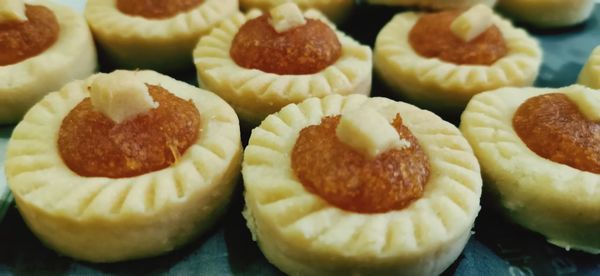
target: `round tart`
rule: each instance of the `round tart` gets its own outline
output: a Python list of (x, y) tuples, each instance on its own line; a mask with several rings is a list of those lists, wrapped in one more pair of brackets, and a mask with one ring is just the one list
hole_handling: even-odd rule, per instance
[[(235, 113), (225, 102), (213, 94), (151, 71), (117, 71), (110, 74), (95, 75), (84, 81), (75, 81), (48, 95), (31, 109), (14, 130), (7, 149), (6, 176), (19, 210), (28, 226), (45, 244), (59, 252), (74, 258), (94, 262), (112, 262), (163, 254), (183, 245), (210, 227), (225, 209), (239, 174), (241, 158), (241, 148), (239, 123)], [(149, 100), (152, 108), (144, 113), (130, 114), (130, 110), (139, 110)]]
[(454, 32), (451, 26), (460, 18), (469, 20), (473, 8), (467, 12), (451, 11), (430, 14), (407, 12), (396, 15), (378, 34), (375, 45), (375, 71), (391, 90), (420, 106), (437, 111), (451, 111), (462, 110), (472, 96), (481, 92), (505, 86), (527, 86), (532, 85), (538, 74), (542, 59), (542, 51), (537, 42), (523, 30), (513, 27), (511, 23), (488, 10), (488, 15), (475, 14), (475, 20), (469, 23), (476, 27), (486, 23), (488, 27), (479, 35), (466, 42)]
[(527, 228), (544, 235), (550, 243), (569, 249), (577, 249), (596, 254), (600, 253), (600, 188), (600, 150), (598, 142), (600, 126), (600, 95), (595, 91), (577, 85), (559, 89), (520, 88), (506, 88), (484, 93), (474, 97), (463, 114), (460, 129), (471, 144), (482, 167), (482, 173), (486, 181), (486, 189), (509, 218)]
[(269, 261), (288, 275), (433, 275), (442, 273), (460, 254), (471, 234), (471, 228), (478, 213), (482, 182), (478, 164), (467, 142), (455, 127), (429, 112), (404, 103), (382, 98), (368, 98), (362, 95), (332, 95), (321, 99), (311, 98), (299, 104), (288, 105), (279, 112), (269, 116), (253, 131), (244, 153), (243, 170), (246, 207), (244, 214), (254, 238)]
[(91, 28), (95, 38), (113, 64), (121, 68), (135, 69), (139, 68), (163, 71), (176, 71), (191, 67), (191, 53), (199, 38), (206, 34), (222, 20), (234, 14), (238, 9), (238, 0), (182, 0), (172, 1), (150, 0), (88, 0), (85, 10), (85, 15)]
[(498, 9), (512, 18), (518, 21), (524, 22), (540, 28), (565, 27), (581, 23), (587, 20), (592, 13), (595, 4), (595, 0), (555, 0), (551, 1), (545, 0), (498, 0)]
[(466, 8), (478, 4), (484, 4), (492, 7), (496, 4), (497, 0), (367, 0), (368, 3), (373, 4), (379, 5), (398, 6), (405, 6), (425, 8), (438, 10), (445, 9), (449, 9)]
[[(354, 5), (354, 1), (350, 0), (296, 0), (290, 2), (296, 3), (302, 10), (312, 9), (316, 9), (320, 11), (331, 20), (338, 23), (343, 21), (347, 17)], [(276, 0), (240, 0), (240, 5), (243, 10), (249, 10), (253, 8), (256, 8), (266, 12), (282, 3), (284, 1)]]
[[(295, 103), (311, 97), (323, 97), (330, 94), (370, 94), (372, 64), (370, 47), (362, 45), (338, 31), (317, 11), (311, 10), (300, 14), (292, 9), (291, 21), (298, 20), (306, 23), (279, 33), (271, 25), (270, 14), (264, 14), (255, 10), (245, 15), (240, 13), (229, 19), (212, 31), (210, 35), (203, 37), (194, 51), (194, 58), (198, 73), (199, 82), (201, 86), (216, 93), (233, 106), (241, 120), (254, 126), (259, 124), (267, 115), (275, 112), (289, 103)], [(286, 17), (282, 17), (285, 24)]]
[(577, 83), (587, 86), (594, 89), (600, 89), (600, 47), (596, 47), (592, 52), (588, 60), (582, 69), (580, 73), (578, 78)]
[[(8, 1), (0, 6), (0, 11), (3, 15), (0, 20), (0, 125), (18, 122), (29, 108), (42, 98), (46, 93), (56, 90), (69, 81), (91, 75), (97, 67), (96, 53), (92, 37), (85, 21), (79, 14), (67, 7), (43, 0), (38, 0), (26, 5), (21, 1)], [(13, 15), (12, 19), (4, 16)]]

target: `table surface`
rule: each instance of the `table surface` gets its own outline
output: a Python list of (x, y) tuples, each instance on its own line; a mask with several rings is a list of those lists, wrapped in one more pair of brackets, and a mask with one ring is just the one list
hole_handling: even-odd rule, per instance
[[(226, 275), (277, 275), (282, 273), (268, 263), (251, 239), (241, 212), (243, 206), (242, 185), (240, 182), (229, 211), (214, 228), (197, 240), (179, 250), (163, 256), (149, 259), (111, 264), (93, 264), (77, 261), (61, 256), (43, 246), (27, 228), (15, 207), (11, 205), (4, 220), (0, 222), (0, 274), (82, 274), (91, 275), (144, 273)], [(563, 275), (600, 275), (600, 257), (579, 252), (565, 250), (546, 243), (544, 238), (509, 222), (491, 209), (484, 196), (482, 203), (483, 208), (476, 222), (473, 235), (461, 256), (444, 274), (451, 275)], [(600, 7), (596, 7), (594, 14), (586, 24), (561, 30), (541, 31), (528, 28), (540, 41), (545, 51), (543, 64), (536, 86), (543, 87), (561, 87), (574, 83), (580, 70), (592, 49), (600, 42)], [(372, 45), (378, 31), (399, 9), (360, 5), (349, 21), (340, 28), (361, 42)], [(12, 127), (0, 127), (0, 168), (3, 164), (5, 147)], [(399, 99), (388, 93), (383, 85), (375, 78), (373, 85), (373, 95)], [(81, 10), (85, 2), (80, 0), (59, 0)], [(195, 82), (192, 68), (189, 74), (174, 76), (189, 82)], [(0, 169), (0, 202), (2, 198), (2, 186), (6, 182)], [(243, 130), (243, 139), (247, 140), (248, 130)], [(456, 118), (445, 119), (456, 122)]]

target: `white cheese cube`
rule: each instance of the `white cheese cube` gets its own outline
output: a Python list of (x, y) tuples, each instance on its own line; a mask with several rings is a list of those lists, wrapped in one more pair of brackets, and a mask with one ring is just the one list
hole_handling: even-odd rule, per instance
[(592, 90), (574, 90), (574, 91), (566, 93), (566, 96), (578, 106), (580, 111), (590, 120), (596, 122), (600, 122), (600, 91)]
[(349, 146), (366, 156), (373, 158), (379, 154), (393, 148), (401, 148), (410, 147), (410, 143), (404, 139), (401, 138), (395, 128), (383, 116), (373, 109), (367, 108), (363, 108), (343, 113), (336, 129), (336, 134), (339, 140)]
[(477, 37), (488, 29), (492, 24), (493, 11), (487, 6), (482, 4), (478, 4), (463, 13), (454, 20), (451, 24), (450, 28), (453, 33), (464, 41), (468, 42)]
[(289, 30), (296, 27), (306, 24), (306, 20), (302, 12), (296, 4), (289, 2), (278, 6), (270, 10), (270, 17), (271, 15), (270, 23), (276, 31), (276, 32), (281, 33)]
[(137, 79), (134, 71), (117, 70), (109, 74), (101, 74), (96, 77), (91, 85), (90, 92), (91, 101), (94, 108), (102, 113), (117, 123), (120, 123), (141, 114), (145, 113), (154, 108), (158, 107), (158, 103), (156, 103), (150, 95), (147, 87), (145, 83)]

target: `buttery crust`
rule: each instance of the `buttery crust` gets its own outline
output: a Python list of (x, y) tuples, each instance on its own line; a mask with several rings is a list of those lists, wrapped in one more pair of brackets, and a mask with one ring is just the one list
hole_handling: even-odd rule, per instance
[(546, 0), (499, 0), (498, 6), (499, 10), (518, 21), (522, 21), (540, 28), (544, 28), (563, 27), (577, 24), (583, 22), (589, 18), (593, 10), (595, 2), (594, 0), (554, 0), (550, 1)]
[(587, 86), (594, 89), (600, 89), (600, 47), (596, 47), (591, 54), (588, 60), (584, 66), (578, 78), (577, 83)]
[(49, 94), (29, 111), (21, 123), (16, 126), (8, 145), (5, 169), (8, 182), (20, 212), (30, 228), (45, 244), (63, 254), (79, 259), (94, 262), (111, 262), (159, 255), (179, 247), (209, 228), (226, 207), (239, 174), (241, 158), (241, 148), (239, 122), (233, 110), (222, 100), (213, 94), (151, 71), (138, 71), (137, 77), (147, 83), (160, 85), (179, 97), (193, 101), (201, 115), (201, 131), (197, 140), (181, 157), (178, 162), (167, 168), (134, 177), (113, 179), (102, 177), (82, 177), (71, 171), (63, 162), (57, 148), (58, 132), (63, 119), (74, 106), (89, 95), (86, 85), (94, 76), (86, 81), (71, 82), (60, 90)]
[(576, 85), (559, 89), (523, 88), (505, 88), (480, 94), (474, 97), (463, 114), (460, 129), (471, 144), (481, 165), (486, 187), (508, 217), (527, 228), (544, 235), (550, 243), (569, 249), (576, 249), (596, 254), (600, 254), (600, 237), (597, 232), (600, 227), (600, 175), (576, 169), (541, 157), (527, 147), (516, 133), (512, 122), (514, 114), (520, 105), (529, 98), (548, 93), (568, 93), (580, 91), (587, 93), (599, 93), (582, 86)]
[(484, 4), (492, 7), (496, 4), (497, 0), (367, 0), (367, 2), (371, 4), (375, 4), (393, 6), (405, 6), (426, 8), (439, 10), (446, 9), (462, 9), (478, 4)]
[(420, 106), (435, 110), (457, 110), (462, 109), (473, 95), (485, 91), (507, 86), (528, 86), (532, 85), (538, 74), (542, 59), (542, 51), (537, 41), (528, 35), (524, 30), (516, 28), (508, 21), (496, 15), (493, 16), (493, 22), (500, 29), (508, 49), (508, 54), (490, 66), (474, 65), (458, 65), (435, 58), (422, 57), (414, 51), (408, 40), (409, 33), (421, 14), (412, 12), (406, 12), (396, 15), (381, 31), (377, 37), (375, 45), (375, 71), (393, 91)]
[[(263, 13), (255, 9), (246, 15), (239, 13), (225, 21), (208, 35), (202, 38), (194, 51), (194, 59), (198, 73), (198, 77), (200, 86), (216, 93), (234, 107), (241, 120), (254, 126), (259, 124), (266, 116), (277, 111), (289, 103), (297, 103), (311, 97), (322, 97), (332, 94), (369, 94), (371, 86), (372, 56), (370, 48), (362, 45), (340, 32), (335, 31), (342, 46), (342, 53), (339, 59), (333, 64), (317, 73), (304, 75), (281, 75), (240, 67), (230, 56), (229, 51), (232, 41), (240, 27), (248, 20), (259, 16)], [(305, 12), (305, 17), (317, 19), (328, 22), (318, 11), (310, 10)], [(334, 30), (334, 26), (329, 23)]]
[[(249, 227), (263, 252), (270, 262), (289, 275), (429, 275), (440, 274), (458, 257), (471, 234), (470, 230), (480, 207), (479, 203), (482, 182), (478, 164), (469, 145), (456, 128), (430, 112), (419, 109), (411, 105), (382, 98), (368, 98), (362, 95), (331, 95), (322, 99), (312, 98), (301, 103), (288, 105), (279, 112), (269, 116), (253, 131), (244, 153), (243, 170), (246, 206), (244, 213)], [(431, 175), (425, 187), (424, 195), (404, 209), (377, 214), (362, 214), (345, 211), (330, 204), (315, 194), (308, 192), (295, 176), (291, 168), (291, 151), (301, 130), (307, 126), (319, 124), (322, 117), (340, 114), (346, 110), (368, 106), (391, 121), (397, 113), (401, 114), (404, 123), (416, 137), (430, 161)]]
[(238, 9), (238, 0), (206, 0), (195, 8), (166, 19), (149, 19), (138, 16), (133, 16), (120, 12), (116, 6), (116, 0), (88, 0), (85, 10), (85, 16), (96, 39), (113, 63), (119, 67), (131, 69), (153, 69), (159, 71), (176, 71), (191, 65), (191, 54), (199, 38), (206, 34), (222, 20), (234, 14)]
[(47, 93), (58, 89), (66, 83), (75, 79), (85, 78), (93, 73), (97, 66), (96, 51), (92, 37), (84, 18), (70, 8), (44, 0), (27, 2), (34, 5), (42, 5), (53, 11), (59, 24), (59, 35), (57, 41), (42, 53), (15, 64), (0, 67), (0, 125), (18, 122), (29, 109)]
[[(293, 0), (292, 2), (297, 4), (302, 10), (315, 9), (321, 11), (330, 20), (337, 23), (341, 22), (347, 17), (354, 5), (354, 0)], [(248, 10), (255, 8), (262, 10), (263, 12), (267, 12), (272, 8), (277, 6), (285, 2), (280, 0), (240, 0), (240, 5), (243, 10)]]

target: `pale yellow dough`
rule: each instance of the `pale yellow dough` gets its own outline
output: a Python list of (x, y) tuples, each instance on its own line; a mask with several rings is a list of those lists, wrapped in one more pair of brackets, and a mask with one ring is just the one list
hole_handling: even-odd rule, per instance
[(577, 24), (586, 21), (592, 13), (595, 4), (595, 0), (498, 0), (498, 9), (518, 21), (521, 21), (542, 28), (563, 27)]
[(287, 2), (292, 2), (297, 4), (302, 10), (315, 9), (320, 11), (327, 17), (334, 22), (339, 23), (345, 20), (354, 6), (354, 0), (279, 0), (240, 0), (240, 5), (242, 10), (249, 10), (255, 8), (262, 10), (263, 12), (267, 12), (272, 8)]
[[(433, 275), (442, 273), (460, 254), (471, 234), (471, 228), (478, 213), (482, 182), (478, 163), (470, 147), (457, 128), (441, 119), (432, 113), (401, 102), (397, 102), (384, 98), (368, 98), (362, 95), (339, 96), (331, 95), (322, 99), (312, 98), (301, 103), (288, 105), (279, 112), (267, 117), (260, 126), (254, 129), (244, 153), (243, 170), (246, 206), (245, 215), (248, 225), (264, 254), (270, 262), (289, 275)], [(431, 175), (425, 186), (424, 195), (404, 209), (376, 214), (363, 214), (346, 211), (333, 206), (318, 196), (306, 190), (296, 177), (291, 167), (291, 151), (301, 130), (307, 126), (319, 124), (323, 117), (341, 114), (362, 107), (372, 108), (391, 121), (399, 112), (404, 123), (416, 137), (430, 161)]]
[(58, 152), (57, 143), (58, 132), (64, 117), (83, 99), (89, 96), (86, 88), (94, 76), (86, 81), (73, 81), (57, 92), (50, 93), (29, 111), (21, 123), (16, 126), (8, 145), (5, 169), (7, 180), (21, 214), (30, 228), (44, 243), (62, 254), (78, 259), (94, 262), (112, 262), (158, 255), (168, 252), (186, 243), (209, 228), (226, 207), (240, 171), (241, 151), (239, 123), (235, 113), (225, 102), (213, 94), (151, 71), (138, 71), (135, 76), (146, 83), (160, 85), (180, 98), (192, 100), (201, 114), (201, 132), (196, 142), (183, 154), (178, 162), (168, 168), (129, 178), (82, 177), (71, 171), (63, 162)]
[(55, 4), (51, 1), (39, 0), (27, 2), (31, 4), (45, 6), (54, 12), (59, 24), (59, 35), (57, 41), (42, 53), (12, 65), (0, 66), (0, 125), (15, 123), (21, 119), (28, 109), (49, 92), (57, 90), (66, 83), (75, 79), (85, 78), (93, 73), (97, 67), (96, 52), (93, 40), (84, 18), (76, 12), (65, 6)]
[(600, 89), (600, 46), (594, 49), (579, 75), (577, 83), (587, 86), (594, 89)]
[(528, 99), (540, 95), (550, 93), (600, 93), (600, 92), (577, 85), (559, 89), (523, 88), (505, 88), (480, 94), (474, 97), (463, 114), (460, 129), (471, 144), (480, 162), (487, 189), (508, 217), (523, 226), (546, 236), (549, 242), (568, 249), (576, 249), (596, 254), (600, 254), (600, 237), (598, 233), (600, 226), (600, 175), (576, 169), (541, 157), (527, 147), (514, 130), (512, 121), (514, 114), (520, 105)]
[(484, 4), (492, 7), (496, 4), (497, 0), (367, 0), (368, 3), (372, 4), (392, 6), (405, 6), (426, 8), (439, 10), (444, 9), (462, 9), (479, 4)]
[[(305, 75), (280, 75), (241, 67), (231, 58), (229, 52), (232, 41), (239, 29), (247, 20), (260, 16), (261, 12), (257, 10), (253, 10), (246, 15), (238, 13), (213, 30), (210, 35), (203, 37), (194, 51), (194, 58), (198, 74), (200, 86), (216, 93), (233, 106), (241, 120), (254, 126), (259, 124), (266, 116), (277, 111), (284, 106), (290, 103), (297, 103), (311, 97), (322, 97), (332, 94), (369, 94), (371, 86), (372, 56), (370, 47), (362, 45), (340, 32), (335, 31), (342, 46), (342, 54), (336, 62), (319, 72)], [(320, 13), (314, 10), (305, 11), (305, 18), (319, 19), (328, 22)]]
[(191, 54), (200, 37), (207, 34), (221, 21), (238, 11), (238, 0), (206, 0), (196, 7), (186, 12), (182, 12), (172, 17), (164, 19), (149, 19), (139, 16), (132, 16), (121, 12), (116, 6), (116, 0), (88, 0), (85, 10), (85, 15), (96, 40), (109, 57), (112, 63), (120, 68), (136, 69), (136, 68), (157, 70), (163, 72), (182, 70), (188, 67), (192, 67)]
[(463, 109), (473, 95), (485, 91), (507, 86), (528, 86), (532, 85), (538, 74), (542, 59), (542, 51), (538, 42), (521, 29), (516, 28), (508, 21), (496, 15), (493, 16), (493, 23), (500, 29), (508, 49), (508, 54), (490, 66), (478, 65), (458, 65), (435, 58), (422, 57), (414, 51), (408, 40), (409, 33), (421, 14), (412, 12), (405, 12), (397, 15), (381, 30), (377, 37), (375, 45), (375, 71), (393, 91), (420, 106), (438, 111), (445, 110), (454, 111)]

